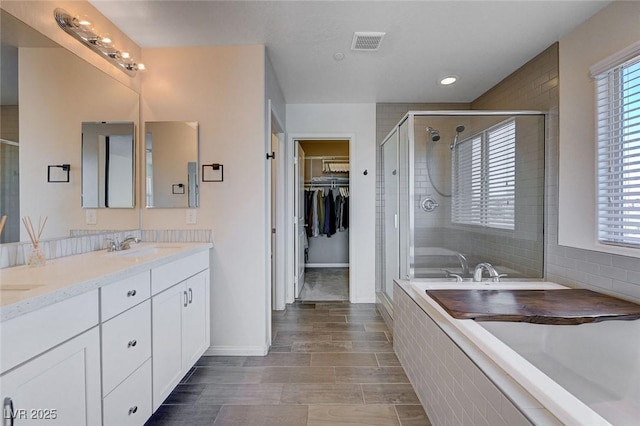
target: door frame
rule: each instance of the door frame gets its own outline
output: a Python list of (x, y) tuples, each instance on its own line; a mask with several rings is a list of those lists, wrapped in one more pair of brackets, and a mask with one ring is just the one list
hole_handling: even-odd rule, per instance
[[(285, 242), (285, 279), (277, 284), (283, 286), (283, 292), (287, 304), (295, 302), (295, 238), (295, 226), (294, 219), (295, 215), (294, 194), (294, 172), (295, 142), (303, 140), (346, 140), (349, 144), (350, 169), (354, 171), (355, 149), (355, 134), (351, 133), (292, 133), (287, 135), (285, 150), (286, 159), (285, 166), (284, 188), (285, 198), (284, 216)], [(349, 240), (349, 298), (351, 302), (355, 299), (354, 288), (355, 279), (354, 274), (356, 267), (353, 254), (354, 248), (354, 240), (350, 231)], [(349, 212), (349, 223), (352, 224), (352, 208)], [(348, 186), (351, 194), (353, 187), (351, 178)]]
[[(285, 308), (284, 286), (280, 283), (284, 283), (286, 253), (285, 226), (284, 217), (285, 195), (284, 191), (285, 183), (285, 161), (286, 141), (284, 127), (275, 110), (270, 99), (267, 102), (265, 145), (265, 153), (272, 153), (272, 136), (276, 134), (278, 141), (274, 159), (268, 160), (265, 169), (265, 189), (266, 193), (265, 226), (266, 237), (265, 242), (266, 272), (265, 280), (266, 314), (266, 346), (270, 347), (272, 340), (272, 310), (281, 310)], [(275, 226), (276, 230), (275, 247), (275, 252), (271, 254), (272, 248), (272, 166), (276, 167), (275, 197), (276, 209)], [(275, 267), (275, 274), (272, 273)]]

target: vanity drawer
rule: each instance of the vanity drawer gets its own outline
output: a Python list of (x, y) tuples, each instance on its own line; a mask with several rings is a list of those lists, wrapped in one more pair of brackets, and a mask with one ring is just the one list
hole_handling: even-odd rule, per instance
[(105, 286), (101, 288), (101, 320), (105, 321), (126, 310), (142, 302), (150, 297), (150, 271), (146, 271)]
[(107, 395), (146, 360), (151, 357), (151, 301), (147, 300), (141, 304), (104, 323), (102, 329), (103, 395)]
[(103, 400), (103, 426), (142, 426), (152, 416), (151, 385), (151, 360), (149, 359)]

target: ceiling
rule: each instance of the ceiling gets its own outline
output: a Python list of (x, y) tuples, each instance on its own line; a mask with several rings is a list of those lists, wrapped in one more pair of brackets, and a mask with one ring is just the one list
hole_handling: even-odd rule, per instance
[[(227, 1), (89, 0), (101, 12), (143, 48), (186, 46), (265, 44), (287, 103), (430, 102), (468, 102), (473, 100), (604, 7), (609, 1), (581, 0), (531, 1), (312, 1)], [(377, 52), (350, 51), (354, 31), (380, 31), (387, 32)], [(456, 84), (446, 87), (438, 85), (438, 78), (452, 73), (460, 77)], [(340, 62), (333, 59), (338, 51), (346, 56)]]

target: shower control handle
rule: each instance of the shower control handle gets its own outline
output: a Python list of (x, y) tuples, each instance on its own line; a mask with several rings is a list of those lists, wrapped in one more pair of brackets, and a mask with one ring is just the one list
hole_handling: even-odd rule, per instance
[(428, 196), (421, 201), (420, 205), (422, 210), (426, 212), (433, 212), (439, 205), (434, 198)]

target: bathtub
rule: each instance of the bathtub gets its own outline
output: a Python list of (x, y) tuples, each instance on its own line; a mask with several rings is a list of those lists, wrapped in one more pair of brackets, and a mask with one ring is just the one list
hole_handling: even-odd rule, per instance
[[(477, 322), (473, 320), (457, 320), (448, 315), (426, 292), (437, 289), (556, 289), (560, 291), (567, 288), (556, 283), (525, 281), (521, 282), (481, 283), (465, 282), (461, 283), (424, 281), (417, 280), (404, 283), (404, 287), (422, 308), (463, 350), (467, 343), (489, 359), (510, 378), (514, 380), (560, 423), (572, 425), (637, 425), (640, 418), (640, 320), (630, 321), (606, 321), (598, 323), (565, 326), (507, 322)], [(470, 354), (472, 350), (466, 354), (479, 365)], [(525, 415), (528, 410), (519, 408)]]

